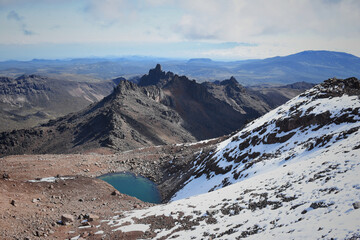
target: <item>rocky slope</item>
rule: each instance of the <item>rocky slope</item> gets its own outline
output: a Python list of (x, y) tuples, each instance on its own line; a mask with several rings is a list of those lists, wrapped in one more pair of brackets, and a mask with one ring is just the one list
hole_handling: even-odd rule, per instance
[(296, 83), (279, 86), (262, 85), (252, 86), (246, 88), (250, 95), (255, 96), (260, 99), (264, 102), (268, 104), (271, 109), (273, 109), (283, 104), (289, 100), (293, 98), (307, 90), (315, 86), (315, 84), (303, 82), (298, 82)]
[[(170, 72), (165, 73), (159, 64), (147, 74), (140, 78), (138, 85), (123, 79), (115, 79), (119, 84), (111, 95), (79, 112), (74, 113), (34, 128), (0, 133), (0, 155), (31, 153), (69, 153), (80, 152), (101, 147), (106, 147), (119, 151), (127, 150), (147, 146), (188, 142), (222, 136), (230, 133), (240, 128), (247, 122), (262, 115), (271, 109), (270, 105), (254, 94), (250, 93), (233, 78), (223, 81), (219, 84), (214, 83), (200, 84), (183, 76), (179, 76)], [(12, 93), (23, 93), (28, 99), (35, 98), (40, 102), (37, 107), (46, 106), (56, 110), (56, 104), (75, 107), (79, 104), (72, 98), (66, 96), (66, 89), (53, 90), (54, 85), (48, 84), (49, 79), (36, 76), (29, 76), (17, 79), (12, 91), (8, 94), (8, 88), (3, 88), (4, 96), (12, 96)], [(93, 92), (94, 88), (86, 93), (79, 87), (69, 92), (79, 91), (78, 94), (89, 101), (92, 101), (103, 96)], [(64, 91), (62, 95), (64, 101), (72, 101), (67, 103), (60, 101), (53, 102), (58, 91)], [(28, 106), (33, 110), (35, 104)], [(29, 99), (25, 103), (32, 103)]]
[(0, 123), (0, 131), (4, 131), (35, 126), (39, 123), (46, 123), (49, 119), (53, 119), (67, 114), (71, 112), (75, 112), (80, 110), (92, 103), (100, 100), (109, 94), (119, 81), (107, 81), (95, 83), (85, 82), (76, 82), (63, 79), (54, 79), (38, 75), (23, 75), (16, 78), (0, 77), (0, 113), (2, 116)]
[[(360, 153), (360, 81), (354, 78), (344, 80), (330, 79), (300, 95), (249, 124), (244, 128), (226, 140), (214, 146), (213, 150), (200, 151), (194, 161), (189, 163), (190, 169), (185, 170), (192, 173), (181, 189), (175, 194), (171, 203), (142, 210), (132, 211), (108, 219), (108, 224), (118, 233), (141, 231), (155, 239), (179, 238), (184, 239), (213, 238), (236, 239), (244, 238), (255, 239), (264, 238), (276, 239), (280, 238), (293, 239), (325, 238), (354, 239), (359, 237), (360, 223), (360, 193), (359, 189)], [(131, 229), (125, 226), (130, 223)]]
[[(267, 99), (263, 100), (258, 97), (258, 93), (255, 91), (250, 91), (237, 82), (237, 80), (233, 77), (229, 78), (231, 79), (221, 81), (209, 82), (202, 83), (213, 96), (220, 100), (225, 102), (231, 106), (239, 112), (245, 114), (248, 112), (255, 112), (263, 114), (271, 110), (273, 106), (268, 103), (270, 101)], [(279, 96), (275, 96), (275, 98), (280, 98)], [(280, 101), (284, 101), (283, 99)]]
[[(143, 208), (152, 204), (144, 203), (137, 199), (117, 192), (108, 184), (93, 177), (114, 172), (130, 172), (144, 176), (152, 180), (158, 185), (163, 201), (167, 202), (182, 181), (190, 177), (178, 170), (189, 167), (189, 162), (195, 158), (199, 151), (207, 149), (226, 138), (219, 139), (184, 145), (179, 144), (147, 147), (114, 154), (104, 151), (97, 151), (84, 154), (22, 155), (8, 156), (0, 159), (0, 239), (67, 239), (78, 236), (93, 239), (104, 239), (102, 233), (106, 232), (106, 239), (137, 239), (142, 236), (143, 232), (122, 233), (114, 232), (104, 219), (109, 219), (117, 211), (123, 211)], [(63, 214), (69, 214), (74, 218), (73, 222), (65, 226), (57, 223)], [(100, 218), (94, 221), (84, 221), (86, 214), (95, 214)]]
[(183, 121), (177, 113), (168, 107), (160, 103), (158, 99), (160, 93), (158, 89), (153, 88), (143, 89), (132, 83), (127, 81), (122, 81), (116, 88), (113, 93), (98, 103), (94, 104), (79, 112), (51, 121), (46, 124), (30, 129), (2, 133), (0, 137), (0, 146), (2, 155), (6, 154), (23, 153), (57, 153), (80, 152), (89, 149), (95, 149), (101, 147), (108, 147), (118, 150), (127, 150), (145, 146), (166, 144), (180, 142), (195, 141), (195, 138), (182, 126)]

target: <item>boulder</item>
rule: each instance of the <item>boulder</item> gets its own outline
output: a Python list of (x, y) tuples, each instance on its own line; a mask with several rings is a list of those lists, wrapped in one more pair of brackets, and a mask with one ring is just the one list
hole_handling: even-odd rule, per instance
[(354, 202), (353, 205), (354, 209), (359, 209), (360, 207), (360, 201), (356, 202)]
[(100, 216), (98, 216), (94, 214), (90, 214), (92, 213), (86, 215), (88, 216), (87, 219), (88, 217), (88, 221), (93, 221), (100, 218), (98, 217)]
[(116, 190), (112, 192), (111, 195), (115, 196), (120, 195), (120, 192)]
[(72, 215), (68, 214), (64, 214), (61, 216), (61, 220), (64, 225), (67, 225), (73, 222), (74, 222), (74, 217)]

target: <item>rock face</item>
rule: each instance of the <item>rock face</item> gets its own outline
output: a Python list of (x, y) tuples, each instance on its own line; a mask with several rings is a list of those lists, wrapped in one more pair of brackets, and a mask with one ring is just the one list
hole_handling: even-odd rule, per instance
[(148, 74), (141, 77), (138, 83), (139, 86), (148, 86), (152, 85), (160, 87), (164, 86), (167, 82), (171, 81), (171, 80), (174, 76), (174, 74), (170, 72), (166, 73), (163, 71), (162, 71), (160, 63), (159, 65), (158, 63), (154, 69), (150, 69)]

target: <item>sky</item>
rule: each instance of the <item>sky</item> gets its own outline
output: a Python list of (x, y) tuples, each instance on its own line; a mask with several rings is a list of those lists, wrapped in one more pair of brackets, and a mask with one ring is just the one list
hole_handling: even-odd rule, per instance
[(287, 55), (306, 50), (325, 50), (347, 52), (360, 57), (360, 0), (354, 0), (157, 0), (0, 0), (0, 61), (9, 60), (29, 60), (34, 58), (55, 59), (86, 57), (117, 57), (138, 55), (143, 56), (173, 58), (210, 58), (218, 60), (232, 60), (255, 59)]

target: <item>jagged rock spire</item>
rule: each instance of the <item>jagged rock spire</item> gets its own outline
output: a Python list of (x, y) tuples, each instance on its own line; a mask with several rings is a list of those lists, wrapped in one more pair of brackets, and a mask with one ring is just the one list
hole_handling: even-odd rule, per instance
[(167, 72), (169, 73), (165, 73), (165, 71), (162, 71), (160, 63), (159, 65), (158, 63), (154, 69), (150, 69), (148, 74), (141, 77), (138, 84), (140, 86), (159, 85), (164, 85), (167, 81), (171, 79), (173, 75), (173, 73)]

